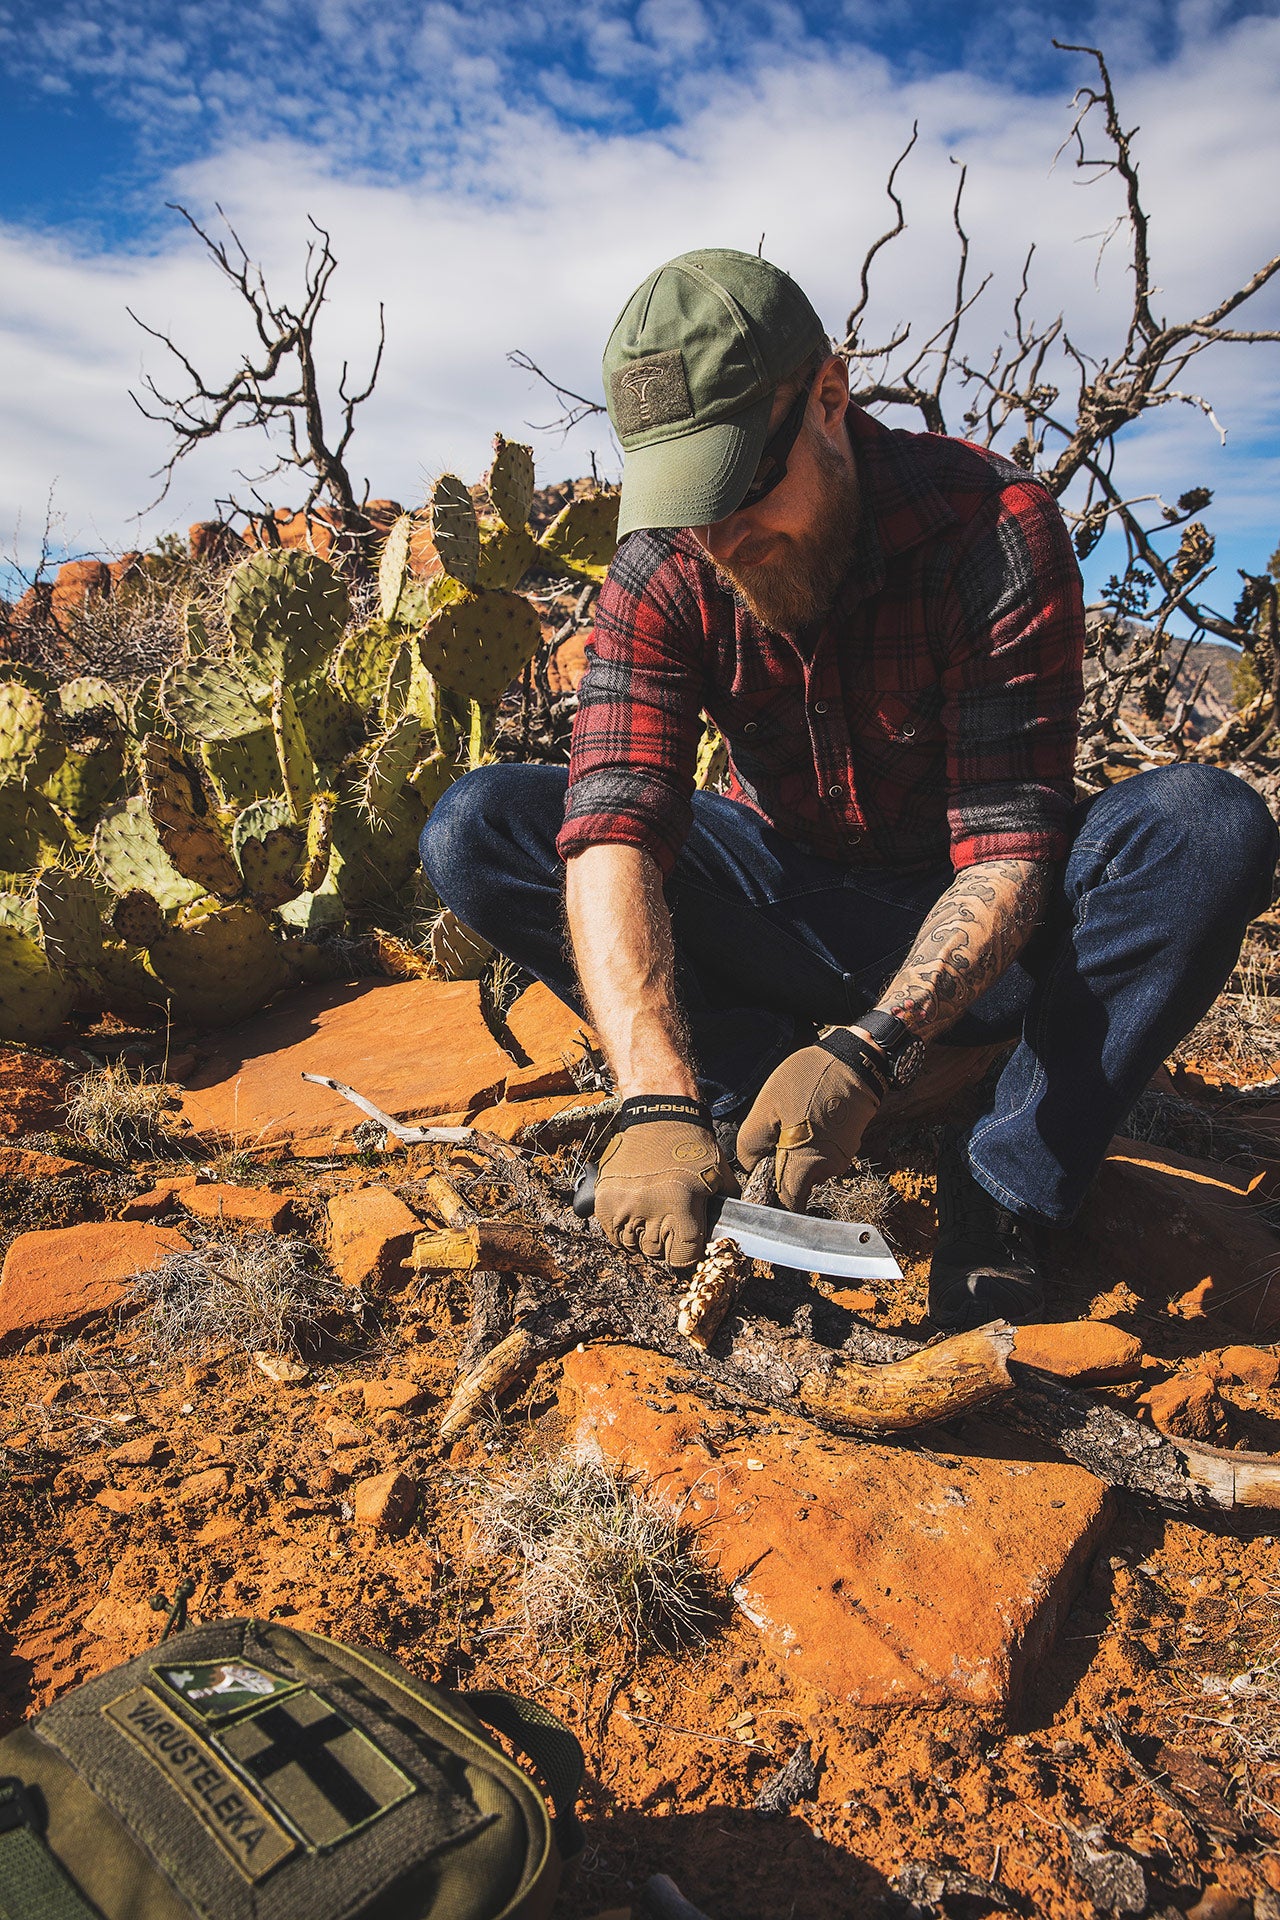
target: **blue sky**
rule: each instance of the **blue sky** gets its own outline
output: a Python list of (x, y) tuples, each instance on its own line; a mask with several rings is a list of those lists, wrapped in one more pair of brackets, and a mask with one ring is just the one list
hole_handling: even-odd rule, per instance
[[(191, 461), (167, 502), (139, 520), (165, 441), (128, 403), (129, 384), (163, 366), (124, 308), (173, 331), (212, 372), (233, 365), (242, 320), (166, 203), (179, 197), (205, 218), (221, 203), (278, 285), (296, 276), (308, 212), (332, 228), (343, 265), (326, 325), (335, 361), (367, 354), (378, 300), (388, 307), (387, 368), (354, 447), (375, 492), (411, 501), (443, 466), (479, 472), (490, 434), (547, 418), (545, 401), (504, 357), (520, 346), (570, 384), (595, 393), (602, 337), (630, 289), (658, 259), (692, 244), (757, 245), (800, 277), (834, 331), (848, 306), (862, 249), (884, 224), (883, 173), (918, 117), (922, 136), (903, 177), (912, 224), (876, 281), (875, 323), (927, 332), (944, 314), (953, 267), (946, 225), (956, 157), (967, 162), (975, 263), (995, 276), (967, 325), (977, 358), (1001, 335), (1025, 244), (1039, 241), (1033, 308), (1046, 319), (1061, 309), (1085, 346), (1107, 347), (1124, 306), (1124, 263), (1113, 247), (1095, 278), (1096, 237), (1118, 208), (1111, 182), (1082, 193), (1065, 162), (1051, 166), (1087, 63), (1053, 50), (1051, 36), (1103, 44), (1112, 62), (1152, 203), (1157, 270), (1171, 314), (1198, 311), (1280, 247), (1269, 182), (1280, 176), (1280, 4), (1137, 0), (1122, 11), (1067, 4), (787, 4), (785, 0), (537, 0), (455, 6), (420, 0), (205, 0), (201, 3), (0, 0), (0, 551), (30, 564), (51, 495), (58, 551), (117, 551), (203, 516), (255, 450), (228, 446)], [(1229, 433), (1225, 450), (1200, 414), (1177, 408), (1132, 436), (1122, 455), (1133, 492), (1214, 485), (1224, 601), (1234, 598), (1234, 566), (1261, 566), (1280, 538), (1280, 347), (1215, 350), (1200, 375)], [(544, 480), (617, 460), (598, 422), (561, 444), (553, 434), (532, 435)], [(1245, 317), (1256, 326), (1280, 324), (1280, 301), (1267, 293)], [(1088, 570), (1095, 583), (1110, 567), (1102, 550)]]

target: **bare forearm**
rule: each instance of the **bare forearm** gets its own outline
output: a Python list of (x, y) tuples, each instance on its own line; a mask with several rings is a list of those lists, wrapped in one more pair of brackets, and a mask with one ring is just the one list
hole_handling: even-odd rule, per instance
[(961, 870), (927, 916), (907, 958), (878, 1003), (925, 1040), (933, 1039), (955, 1023), (967, 1008), (1001, 976), (1021, 951), (1043, 915), (1053, 870), (1043, 863), (1007, 860), (982, 863)]
[(642, 1093), (676, 1093), (696, 1097), (697, 1085), (676, 997), (671, 927), (658, 864), (639, 848), (623, 845), (602, 845), (586, 849), (567, 863), (566, 904), (576, 966), (587, 1008), (623, 1098)]

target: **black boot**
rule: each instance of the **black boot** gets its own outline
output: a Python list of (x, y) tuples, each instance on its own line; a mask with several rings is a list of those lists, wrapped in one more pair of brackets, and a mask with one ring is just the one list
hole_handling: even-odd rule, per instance
[(929, 1316), (935, 1325), (958, 1331), (973, 1329), (998, 1318), (1019, 1324), (1042, 1317), (1045, 1301), (1038, 1271), (1037, 1229), (992, 1199), (971, 1176), (966, 1149), (954, 1129), (945, 1130), (940, 1141), (937, 1182), (938, 1232), (929, 1280)]

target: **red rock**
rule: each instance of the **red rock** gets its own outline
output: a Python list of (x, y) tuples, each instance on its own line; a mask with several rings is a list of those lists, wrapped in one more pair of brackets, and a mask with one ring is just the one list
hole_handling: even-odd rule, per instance
[(709, 1419), (704, 1399), (682, 1391), (673, 1364), (637, 1349), (609, 1346), (569, 1354), (564, 1362), (560, 1404), (574, 1441), (642, 1471), (663, 1500), (680, 1509), (705, 1551), (733, 1583), (733, 1596), (781, 1666), (858, 1706), (935, 1705), (952, 1698), (987, 1709), (1015, 1702), (1065, 1614), (1110, 1516), (1110, 1490), (1077, 1466), (1029, 1458), (1007, 1432), (966, 1420), (963, 1440), (947, 1435), (947, 1460), (864, 1440), (846, 1443), (771, 1412), (761, 1429), (744, 1435), (736, 1421)]
[(181, 1503), (221, 1497), (230, 1490), (232, 1479), (231, 1469), (225, 1466), (215, 1466), (200, 1470), (183, 1478), (174, 1497)]
[(1230, 1433), (1226, 1411), (1215, 1390), (1213, 1380), (1206, 1373), (1178, 1374), (1158, 1383), (1139, 1397), (1139, 1404), (1146, 1407), (1156, 1427), (1170, 1436), (1218, 1445), (1229, 1441)]
[(189, 549), (192, 558), (217, 563), (227, 562), (243, 555), (243, 544), (234, 530), (220, 520), (193, 523), (188, 530)]
[(1253, 1920), (1259, 1909), (1251, 1899), (1231, 1892), (1220, 1884), (1212, 1883), (1204, 1889), (1196, 1903), (1186, 1910), (1186, 1920)]
[(595, 1105), (608, 1097), (601, 1092), (505, 1102), (481, 1110), (474, 1115), (471, 1124), (501, 1139), (516, 1140), (526, 1127), (534, 1127), (570, 1107)]
[(149, 1220), (176, 1210), (183, 1190), (198, 1185), (198, 1175), (189, 1175), (168, 1179), (133, 1197), (122, 1207), (118, 1216), (122, 1221)]
[(562, 1066), (566, 1059), (579, 1059), (582, 1054), (584, 1037), (594, 1044), (595, 1037), (583, 1018), (564, 1003), (541, 982), (536, 982), (521, 992), (506, 1013), (505, 1023), (517, 1045), (534, 1065)]
[(422, 1223), (399, 1197), (385, 1187), (377, 1186), (333, 1196), (328, 1203), (328, 1249), (331, 1266), (345, 1285), (370, 1291), (384, 1291), (405, 1277), (399, 1270)]
[(547, 662), (547, 679), (552, 694), (565, 694), (576, 691), (587, 669), (586, 644), (591, 638), (591, 630), (582, 630), (566, 639), (550, 656)]
[(426, 1403), (427, 1396), (417, 1382), (401, 1379), (363, 1382), (363, 1400), (366, 1413), (372, 1415), (386, 1412), (407, 1413), (419, 1411)]
[(1142, 1340), (1106, 1322), (1092, 1321), (1018, 1326), (1012, 1358), (1058, 1378), (1085, 1384), (1101, 1384), (1132, 1380), (1141, 1373)]
[(507, 1102), (541, 1096), (574, 1092), (575, 1085), (573, 1076), (568, 1066), (536, 1062), (527, 1067), (514, 1069), (508, 1076), (504, 1097)]
[(134, 1487), (129, 1489), (103, 1488), (94, 1497), (95, 1503), (108, 1511), (125, 1515), (154, 1504), (162, 1497), (158, 1488)]
[(108, 1451), (107, 1458), (114, 1464), (138, 1467), (148, 1467), (168, 1458), (170, 1451), (167, 1443), (159, 1434), (150, 1434), (130, 1440)]
[(1274, 1386), (1280, 1371), (1280, 1360), (1275, 1353), (1251, 1346), (1237, 1345), (1224, 1349), (1211, 1364), (1210, 1371), (1214, 1380), (1236, 1382), (1265, 1392)]
[(108, 563), (108, 570), (113, 590), (127, 577), (132, 574), (141, 574), (144, 556), (141, 551), (132, 550), (122, 555), (117, 559)]
[(12, 1349), (41, 1334), (63, 1337), (83, 1330), (125, 1302), (131, 1278), (161, 1264), (171, 1253), (188, 1250), (189, 1242), (178, 1232), (143, 1223), (100, 1222), (20, 1234), (10, 1245), (0, 1276), (0, 1351)]
[(194, 1183), (179, 1190), (178, 1200), (186, 1212), (212, 1224), (248, 1228), (263, 1232), (279, 1232), (290, 1222), (292, 1217), (292, 1200), (290, 1196), (276, 1194), (264, 1188), (248, 1188), (224, 1183)]
[(83, 1163), (55, 1155), (9, 1146), (0, 1146), (0, 1176), (20, 1176), (26, 1179), (55, 1179), (77, 1174), (84, 1174), (87, 1170)]
[(1092, 1294), (1102, 1285), (1126, 1284), (1148, 1308), (1173, 1307), (1186, 1318), (1206, 1314), (1263, 1340), (1280, 1331), (1280, 1290), (1270, 1278), (1280, 1264), (1280, 1240), (1249, 1191), (1250, 1173), (1140, 1142), (1115, 1138), (1076, 1225), (1059, 1240), (1054, 1258), (1066, 1278), (1074, 1278)]
[(338, 1078), (357, 1089), (395, 1119), (418, 1120), (484, 1105), (498, 1097), (513, 1062), (492, 1037), (481, 1012), (478, 986), (474, 982), (364, 981), (305, 987), (281, 998), (270, 1009), (217, 1035), (218, 1052), (189, 1080), (181, 1111), (197, 1131), (262, 1142), (301, 1141), (329, 1147), (348, 1138), (365, 1116), (330, 1090), (301, 1080), (304, 1071)]
[(0, 1045), (0, 1136), (11, 1136), (55, 1126), (61, 1120), (65, 1091), (73, 1071), (64, 1061), (15, 1045)]
[(369, 1436), (355, 1422), (343, 1416), (323, 1412), (320, 1423), (332, 1447), (336, 1450), (365, 1446)]
[(417, 1490), (415, 1481), (403, 1472), (393, 1470), (358, 1482), (353, 1493), (354, 1520), (357, 1525), (393, 1535), (403, 1533), (411, 1522), (416, 1508)]
[(53, 616), (61, 624), (82, 613), (90, 599), (106, 596), (110, 591), (112, 582), (109, 567), (100, 560), (81, 560), (64, 563), (59, 569), (54, 581), (51, 602)]
[(827, 1287), (824, 1295), (834, 1304), (857, 1315), (864, 1315), (877, 1311), (881, 1304), (875, 1293), (865, 1289)]

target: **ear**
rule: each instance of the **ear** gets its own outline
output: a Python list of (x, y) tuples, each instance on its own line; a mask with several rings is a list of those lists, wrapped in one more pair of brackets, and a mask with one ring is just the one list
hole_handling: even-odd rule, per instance
[(831, 354), (816, 375), (810, 405), (817, 408), (815, 422), (824, 433), (832, 436), (843, 422), (850, 404), (848, 363), (839, 355)]

